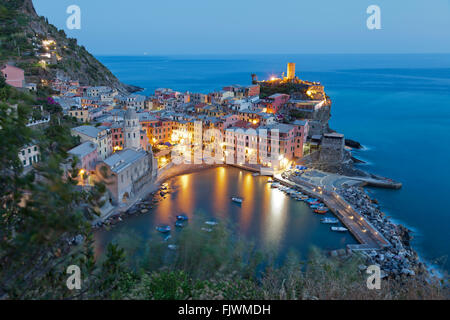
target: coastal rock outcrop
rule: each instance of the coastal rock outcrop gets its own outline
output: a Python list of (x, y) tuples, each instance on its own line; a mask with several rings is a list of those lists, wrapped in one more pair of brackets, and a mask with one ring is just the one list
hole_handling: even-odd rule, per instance
[(370, 251), (363, 251), (367, 264), (378, 264), (387, 277), (413, 276), (420, 275), (429, 275), (423, 263), (419, 261), (418, 255), (411, 247), (410, 243), (412, 239), (411, 230), (401, 225), (394, 223), (380, 211), (376, 202), (367, 195), (363, 188), (359, 187), (349, 187), (338, 190), (341, 196), (368, 220), (391, 244), (391, 246), (379, 251), (372, 250)]

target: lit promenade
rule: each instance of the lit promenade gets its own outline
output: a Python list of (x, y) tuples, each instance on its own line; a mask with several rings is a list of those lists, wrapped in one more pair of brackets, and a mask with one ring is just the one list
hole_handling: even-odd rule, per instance
[(360, 243), (360, 245), (349, 245), (348, 247), (353, 250), (378, 250), (388, 246), (390, 246), (390, 244), (370, 223), (355, 210), (340, 196), (336, 192), (316, 186), (307, 182), (301, 181), (297, 183), (284, 179), (277, 173), (274, 178), (279, 181), (290, 186), (300, 188), (305, 193), (312, 197), (321, 199), (324, 203), (346, 227)]

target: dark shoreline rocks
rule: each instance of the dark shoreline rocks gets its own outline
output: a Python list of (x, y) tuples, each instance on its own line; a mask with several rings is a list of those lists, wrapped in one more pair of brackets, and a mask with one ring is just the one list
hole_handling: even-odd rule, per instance
[(355, 149), (362, 149), (363, 147), (360, 143), (354, 140), (350, 139), (345, 139), (345, 146)]
[(340, 195), (368, 220), (391, 244), (391, 246), (377, 251), (374, 250), (362, 251), (368, 265), (374, 264), (379, 265), (382, 270), (385, 277), (390, 277), (396, 279), (403, 276), (422, 276), (426, 278), (430, 276), (424, 263), (420, 262), (417, 252), (411, 247), (412, 231), (400, 224), (395, 224), (379, 210), (376, 200), (371, 199), (362, 187), (351, 187), (347, 188), (343, 188), (339, 190)]
[(118, 214), (113, 215), (109, 217), (103, 222), (97, 222), (94, 226), (93, 224), (93, 229), (96, 230), (104, 228), (108, 228), (117, 224), (123, 221), (126, 217), (131, 216), (145, 214), (149, 213), (155, 206), (158, 203), (168, 195), (171, 191), (168, 186), (168, 185), (164, 183), (155, 191), (150, 193), (145, 199), (141, 199), (138, 201), (127, 210)]
[(353, 156), (352, 155), (351, 160), (356, 164), (365, 164), (366, 162), (362, 160), (358, 159)]
[(123, 85), (128, 92), (131, 93), (135, 93), (143, 91), (144, 89), (140, 87), (134, 85), (124, 84)]

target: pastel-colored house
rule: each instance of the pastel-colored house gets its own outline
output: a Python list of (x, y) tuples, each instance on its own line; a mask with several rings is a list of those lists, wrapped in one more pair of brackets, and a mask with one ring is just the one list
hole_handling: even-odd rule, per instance
[(72, 149), (68, 151), (69, 154), (78, 158), (80, 162), (78, 165), (81, 169), (88, 171), (93, 171), (96, 169), (96, 165), (98, 160), (97, 145), (93, 142), (87, 141)]
[(23, 88), (25, 79), (24, 74), (24, 70), (21, 69), (14, 66), (9, 65), (5, 65), (1, 67), (1, 72), (6, 81), (6, 83), (14, 87), (19, 88)]

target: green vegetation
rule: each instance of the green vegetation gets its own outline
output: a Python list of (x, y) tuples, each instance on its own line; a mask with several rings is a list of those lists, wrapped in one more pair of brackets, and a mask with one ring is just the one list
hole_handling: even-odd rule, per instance
[(290, 110), (289, 112), (289, 116), (295, 119), (307, 119), (311, 117), (311, 112), (302, 111), (296, 110)]
[(133, 232), (125, 230), (116, 244), (125, 248), (127, 264), (131, 269), (125, 273), (113, 296), (118, 299), (228, 299), (235, 300), (258, 299), (432, 299), (448, 299), (448, 289), (444, 289), (439, 282), (427, 283), (417, 278), (404, 278), (400, 281), (383, 280), (381, 290), (368, 290), (366, 284), (366, 275), (357, 269), (363, 258), (357, 255), (345, 258), (329, 258), (315, 248), (306, 261), (300, 260), (294, 252), (289, 253), (282, 266), (275, 265), (269, 255), (259, 252), (247, 242), (237, 239), (221, 224), (211, 233), (200, 231), (201, 226), (190, 224), (173, 243), (177, 246), (177, 250), (169, 250), (166, 243), (157, 235), (145, 245), (145, 253), (139, 256), (137, 248), (143, 245), (141, 240), (133, 236)]
[(306, 94), (308, 86), (301, 84), (292, 83), (286, 82), (281, 83), (273, 82), (275, 83), (269, 82), (260, 82), (261, 89), (260, 94), (260, 98), (265, 98), (277, 93), (289, 94), (290, 96), (294, 91), (297, 95), (302, 94), (302, 99), (308, 100), (310, 99)]
[[(48, 22), (47, 18), (37, 16), (30, 0), (19, 0), (12, 1), (0, 0), (0, 65), (11, 61), (24, 70), (27, 82), (39, 83), (41, 79), (53, 80), (59, 71), (63, 71), (67, 77), (79, 80), (82, 84), (99, 85), (106, 85), (119, 88), (123, 86), (112, 73), (105, 67), (82, 46), (78, 45), (76, 39), (68, 38), (64, 30), (60, 30)], [(60, 59), (52, 62), (49, 57), (46, 66), (41, 64), (41, 57), (43, 53), (55, 55)], [(54, 40), (56, 44), (46, 47), (42, 46), (42, 42), (49, 39)]]
[[(0, 255), (0, 298), (15, 299), (109, 298), (110, 292), (121, 278), (122, 270), (123, 251), (110, 245), (103, 263), (96, 263), (93, 255), (90, 219), (98, 213), (102, 203), (101, 198), (106, 188), (99, 184), (89, 191), (81, 191), (76, 187), (77, 182), (71, 178), (79, 175), (75, 163), (67, 163), (67, 150), (79, 142), (70, 135), (69, 125), (61, 116), (61, 109), (49, 102), (43, 102), (44, 107), (52, 116), (52, 122), (46, 129), (32, 130), (26, 126), (35, 105), (41, 102), (34, 96), (5, 85), (4, 79), (0, 79), (0, 173)], [(21, 148), (30, 143), (37, 143), (41, 151), (42, 161), (36, 165), (33, 171), (25, 172), (18, 155)], [(69, 265), (79, 265), (83, 274), (83, 290), (79, 292), (69, 291), (65, 285), (66, 270)], [(67, 240), (81, 234), (86, 241), (77, 246), (69, 246)], [(65, 175), (63, 166), (69, 166), (69, 176)]]

